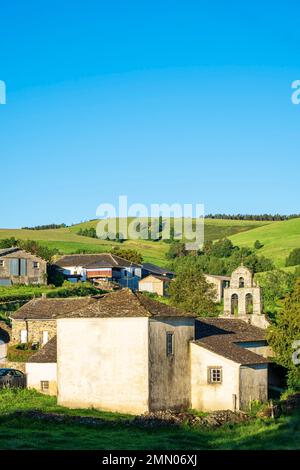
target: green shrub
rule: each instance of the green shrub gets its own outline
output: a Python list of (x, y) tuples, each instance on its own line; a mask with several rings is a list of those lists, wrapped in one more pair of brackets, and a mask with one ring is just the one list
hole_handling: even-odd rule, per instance
[(7, 357), (8, 361), (15, 362), (25, 362), (35, 353), (38, 348), (39, 347), (35, 344), (29, 343), (20, 343), (16, 344), (10, 345), (8, 347), (7, 353)]
[(295, 266), (300, 264), (300, 248), (296, 248), (292, 250), (286, 260), (286, 266)]

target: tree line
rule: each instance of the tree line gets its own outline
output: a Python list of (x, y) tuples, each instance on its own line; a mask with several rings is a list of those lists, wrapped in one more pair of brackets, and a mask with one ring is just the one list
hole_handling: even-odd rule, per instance
[(266, 221), (282, 221), (291, 219), (296, 218), (300, 218), (300, 214), (292, 214), (288, 215), (276, 214), (224, 214), (220, 213), (222, 214), (209, 214), (205, 215), (205, 218), (214, 219), (224, 219), (233, 220)]
[(22, 227), (22, 230), (40, 230), (55, 229), (66, 228), (67, 226), (67, 225), (63, 223), (61, 224), (55, 224), (39, 225), (31, 227), (26, 227), (28, 226)]

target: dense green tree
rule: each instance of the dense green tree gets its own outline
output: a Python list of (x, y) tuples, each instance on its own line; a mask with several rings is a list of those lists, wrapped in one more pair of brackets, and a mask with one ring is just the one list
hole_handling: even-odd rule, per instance
[(211, 254), (213, 247), (213, 242), (212, 240), (208, 240), (204, 242), (203, 249), (204, 254), (208, 255), (212, 255)]
[(9, 238), (0, 240), (0, 249), (11, 248), (11, 247), (15, 247), (19, 245), (19, 240), (18, 240), (14, 237)]
[(277, 313), (275, 323), (268, 328), (267, 335), (267, 340), (275, 353), (277, 363), (288, 369), (288, 383), (291, 388), (300, 388), (300, 365), (294, 364), (293, 359), (294, 348), (293, 347), (293, 342), (300, 339), (300, 278), (296, 282), (294, 290), (287, 296), (284, 302), (282, 310)]
[(49, 262), (51, 261), (54, 255), (58, 253), (58, 249), (51, 249), (46, 246), (40, 245), (37, 241), (33, 240), (18, 240), (13, 237), (2, 240), (0, 242), (0, 248), (18, 247)]
[(134, 263), (141, 264), (143, 260), (142, 256), (138, 251), (126, 248), (124, 248), (114, 247), (111, 251), (111, 253), (115, 255), (123, 258)]
[(96, 229), (93, 227), (89, 227), (91, 228), (80, 228), (77, 234), (81, 236), (84, 236), (92, 238), (97, 238), (97, 236)]
[(170, 283), (169, 292), (171, 304), (187, 311), (193, 312), (201, 316), (206, 316), (216, 314), (216, 306), (212, 299), (214, 298), (215, 292), (214, 287), (206, 281), (201, 268), (197, 263), (190, 262), (181, 267), (178, 271), (175, 280)]
[(168, 252), (166, 254), (166, 258), (170, 260), (174, 259), (178, 257), (186, 256), (188, 253), (185, 246), (185, 243), (180, 241), (173, 241), (170, 245)]
[(231, 240), (225, 238), (214, 243), (211, 249), (211, 255), (219, 258), (230, 257), (234, 248), (233, 244), (232, 244)]
[(297, 266), (297, 267), (294, 272), (295, 279), (296, 278), (300, 278), (300, 266)]
[(257, 239), (254, 243), (254, 248), (257, 250), (263, 247), (263, 244), (258, 240)]
[(256, 274), (255, 279), (259, 285), (262, 289), (262, 293), (264, 305), (266, 309), (273, 311), (277, 309), (277, 305), (278, 301), (282, 299), (286, 296), (292, 292), (294, 286), (295, 280), (295, 275), (278, 269), (274, 269), (274, 270), (263, 273)]
[(291, 266), (300, 265), (300, 248), (296, 248), (292, 250), (286, 260), (286, 266)]
[(20, 240), (18, 246), (22, 249), (35, 255), (40, 257), (45, 260), (49, 262), (51, 262), (53, 257), (57, 254), (58, 254), (58, 250), (54, 248), (55, 249), (51, 249), (46, 246), (40, 245), (37, 241), (33, 240)]
[(54, 285), (54, 286), (58, 287), (62, 286), (64, 282), (64, 278), (63, 274), (59, 268), (53, 264), (48, 264), (47, 269), (47, 280), (48, 284)]

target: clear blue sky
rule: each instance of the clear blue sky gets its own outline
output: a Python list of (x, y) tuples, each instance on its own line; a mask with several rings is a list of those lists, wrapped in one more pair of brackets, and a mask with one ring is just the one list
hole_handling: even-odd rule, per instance
[(300, 107), (291, 104), (291, 82), (300, 78), (300, 7), (297, 1), (273, 2), (144, 0), (102, 1), (14, 0), (0, 4), (0, 78), (7, 84), (7, 105), (0, 105), (1, 210), (0, 227), (11, 227), (56, 222), (71, 223), (95, 217), (96, 207), (102, 202), (115, 203), (118, 195), (127, 194), (131, 203), (205, 203), (206, 212), (247, 213), (277, 212), (282, 213), (299, 212), (300, 137)]

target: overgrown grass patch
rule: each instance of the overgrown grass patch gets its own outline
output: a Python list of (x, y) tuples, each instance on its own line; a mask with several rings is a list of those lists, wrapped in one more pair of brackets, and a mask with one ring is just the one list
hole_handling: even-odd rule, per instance
[[(151, 429), (147, 429), (132, 425), (124, 424), (124, 419), (130, 419), (128, 415), (103, 412), (92, 409), (82, 410), (71, 410), (57, 405), (55, 397), (44, 396), (33, 390), (14, 390), (9, 389), (0, 391), (0, 449), (87, 449), (92, 450), (96, 449), (115, 450), (119, 449), (130, 450), (189, 450), (248, 449), (255, 450), (300, 449), (300, 415), (283, 416), (277, 420), (267, 419), (263, 420), (255, 419), (241, 424), (227, 425), (214, 429), (200, 428), (192, 428), (186, 425), (178, 427), (171, 426)], [(61, 422), (47, 422), (31, 419), (25, 416), (16, 416), (15, 411), (37, 410), (65, 414), (69, 416), (89, 416), (102, 418), (108, 423), (104, 426), (98, 427), (75, 423)]]

